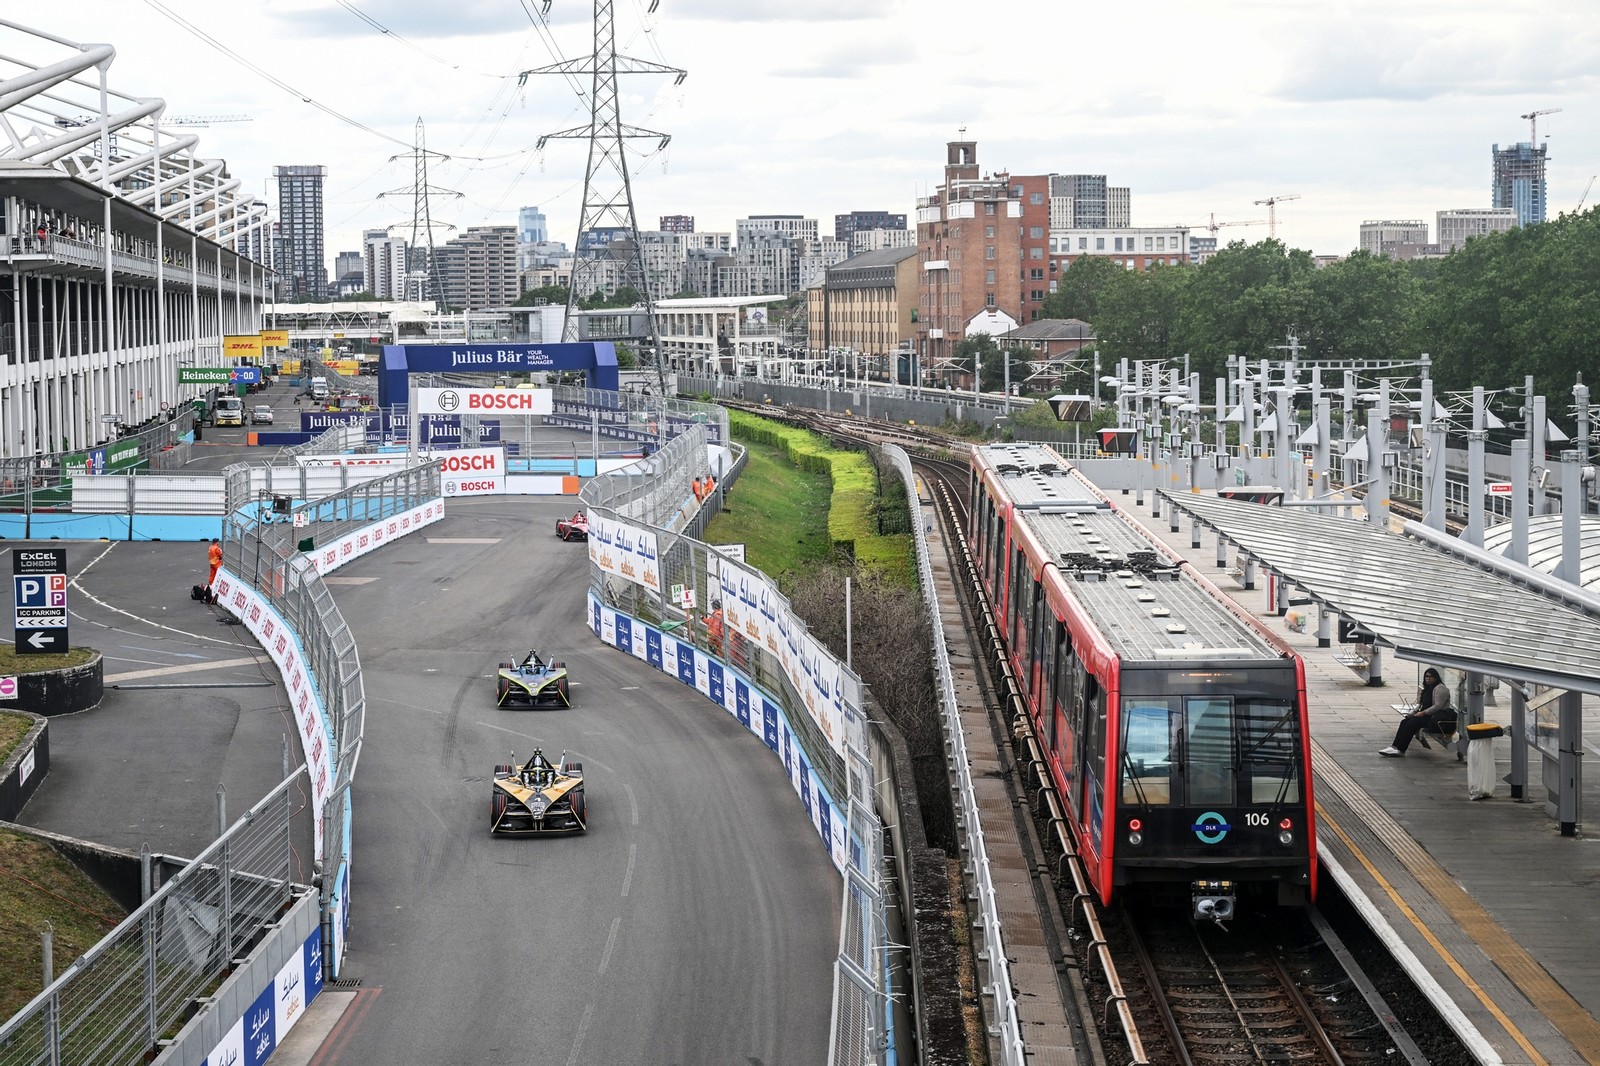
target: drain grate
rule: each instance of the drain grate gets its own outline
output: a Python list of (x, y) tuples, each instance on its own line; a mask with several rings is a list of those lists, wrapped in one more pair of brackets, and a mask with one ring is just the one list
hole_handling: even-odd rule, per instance
[(324, 988), (335, 989), (353, 989), (362, 987), (363, 983), (363, 979), (359, 978), (342, 978), (334, 981), (325, 983)]

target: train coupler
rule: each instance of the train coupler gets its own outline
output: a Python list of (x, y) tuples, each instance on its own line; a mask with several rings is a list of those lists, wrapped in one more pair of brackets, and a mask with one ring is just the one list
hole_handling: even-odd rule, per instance
[(1234, 917), (1236, 904), (1235, 886), (1233, 882), (1200, 880), (1191, 883), (1192, 918), (1197, 921), (1209, 920), (1220, 924)]

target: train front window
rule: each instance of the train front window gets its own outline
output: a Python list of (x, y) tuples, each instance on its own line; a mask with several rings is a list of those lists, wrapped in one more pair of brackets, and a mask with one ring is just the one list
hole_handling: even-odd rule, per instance
[(1300, 802), (1300, 792), (1297, 771), (1299, 740), (1295, 704), (1253, 699), (1242, 704), (1241, 717), (1242, 765), (1250, 780), (1250, 802), (1260, 804)]
[(1193, 806), (1231, 806), (1235, 801), (1237, 767), (1234, 752), (1234, 703), (1230, 698), (1192, 697), (1185, 699), (1185, 772), (1188, 803)]
[(1173, 714), (1167, 701), (1140, 697), (1129, 697), (1122, 702), (1123, 723), (1122, 803), (1144, 806), (1169, 805), (1173, 800), (1172, 774)]

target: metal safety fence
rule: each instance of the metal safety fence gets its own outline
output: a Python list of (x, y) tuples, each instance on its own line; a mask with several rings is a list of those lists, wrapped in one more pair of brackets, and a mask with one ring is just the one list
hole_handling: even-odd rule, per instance
[[(654, 528), (658, 550), (659, 593), (608, 573), (592, 562), (591, 580), (605, 604), (719, 657), (763, 690), (781, 697), (792, 728), (811, 759), (811, 764), (836, 798), (849, 795), (839, 740), (827, 738), (817, 720), (807, 712), (804, 697), (795, 691), (777, 651), (736, 631), (736, 627), (714, 623), (728, 569), (740, 572), (748, 589), (768, 589), (769, 610), (787, 611), (787, 605), (765, 574), (692, 537), (687, 531), (696, 522), (703, 524), (703, 502), (694, 496), (693, 481), (707, 472), (704, 431), (697, 427), (657, 453), (621, 471), (595, 479), (582, 490), (581, 497), (591, 509)], [(859, 708), (859, 679), (847, 670), (844, 683), (850, 690), (849, 704)]]
[(116, 455), (120, 463), (131, 465), (142, 461), (154, 469), (170, 468), (170, 461), (161, 458), (164, 454), (181, 446), (184, 437), (193, 431), (196, 415), (192, 404), (185, 403), (176, 408), (163, 419), (99, 445), (71, 451), (41, 452), (33, 456), (0, 456), (0, 495), (20, 492), (25, 483), (39, 489), (57, 486), (75, 469), (86, 468), (107, 455)]
[[(946, 761), (957, 811), (956, 819), (966, 858), (963, 868), (969, 887), (969, 900), (976, 911), (972, 923), (983, 939), (983, 950), (975, 952), (981, 969), (981, 993), (993, 1006), (992, 1025), (999, 1041), (1000, 1061), (1005, 1066), (1023, 1066), (1026, 1060), (1017, 1006), (1004, 947), (1002, 924), (968, 757), (951, 667), (944, 641), (936, 638), (933, 643), (945, 742)], [(899, 448), (891, 445), (884, 448), (905, 483), (913, 515), (913, 527), (924, 600), (936, 634), (944, 630), (927, 542), (926, 529), (909, 457)]]
[(214, 990), (237, 958), (243, 956), (271, 923), (306, 889), (297, 882), (296, 840), (307, 835), (297, 821), (306, 787), (306, 770), (302, 766), (261, 800), (189, 864), (151, 892), (143, 904), (49, 984), (34, 1000), (0, 1027), (0, 1066), (57, 1066), (71, 1063), (130, 1066), (151, 1061), (161, 1041), (173, 1035), (192, 1013), (197, 1000)]
[[(335, 791), (347, 785), (354, 771), (354, 755), (362, 732), (364, 695), (355, 641), (320, 574), (316, 559), (301, 547), (316, 550), (316, 543), (329, 544), (378, 521), (406, 513), (441, 495), (439, 464), (431, 463), (397, 471), (328, 496), (291, 506), (286, 513), (251, 514), (249, 507), (231, 511), (223, 523), (224, 567), (254, 587), (300, 639), (305, 662), (320, 688), (331, 731), (332, 760), (337, 772)], [(232, 466), (226, 473), (231, 487), (249, 472)]]
[(786, 720), (822, 786), (846, 812), (850, 855), (845, 865), (844, 895), (831, 1022), (830, 1061), (835, 1066), (868, 1066), (885, 1062), (890, 1050), (886, 904), (882, 881), (883, 833), (873, 800), (876, 790), (859, 678), (832, 654), (846, 711), (837, 722), (808, 705), (807, 694), (797, 690), (777, 648), (724, 623), (722, 597), (735, 595), (766, 618), (783, 618), (788, 641), (794, 645), (806, 640), (804, 623), (789, 614), (788, 603), (765, 573), (698, 539), (709, 513), (720, 504), (721, 492), (734, 483), (743, 466), (743, 450), (734, 448), (734, 460), (711, 496), (696, 495), (695, 483), (707, 473), (709, 435), (704, 424), (692, 423), (653, 454), (624, 469), (595, 478), (580, 493), (591, 514), (591, 537), (595, 520), (622, 521), (646, 528), (655, 540), (659, 583), (654, 591), (592, 562), (590, 575), (593, 592), (612, 609), (708, 652), (781, 703)]
[(849, 762), (849, 797), (848, 822), (852, 838), (862, 841), (862, 852), (874, 861), (848, 866), (845, 872), (839, 950), (836, 961), (830, 1036), (830, 1066), (866, 1066), (883, 1062), (895, 1044), (888, 958), (889, 942), (885, 887), (877, 858), (883, 854), (883, 827), (873, 803), (874, 768), (860, 753), (852, 752)]

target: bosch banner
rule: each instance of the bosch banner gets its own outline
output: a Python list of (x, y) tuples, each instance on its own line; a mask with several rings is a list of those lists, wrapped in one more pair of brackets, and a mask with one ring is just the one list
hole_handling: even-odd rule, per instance
[(553, 394), (551, 389), (463, 388), (422, 388), (417, 390), (417, 411), (421, 414), (442, 414), (447, 415), (504, 414), (549, 415), (553, 413)]
[(504, 450), (500, 448), (486, 449), (462, 449), (432, 453), (427, 457), (440, 460), (443, 495), (447, 497), (499, 494), (505, 493), (505, 468)]

